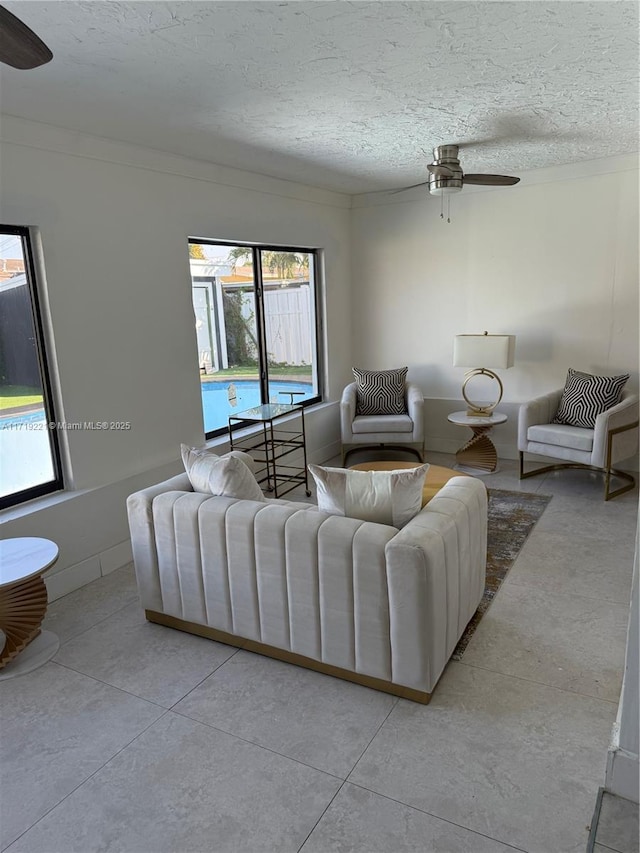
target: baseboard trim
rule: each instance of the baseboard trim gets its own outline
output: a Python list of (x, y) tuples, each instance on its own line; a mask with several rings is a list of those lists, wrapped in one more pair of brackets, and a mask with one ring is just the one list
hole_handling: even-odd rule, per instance
[(640, 760), (639, 756), (620, 748), (614, 748), (609, 751), (607, 758), (607, 764), (605, 780), (605, 790), (611, 793), (636, 803), (640, 802), (640, 791), (639, 776)]
[(312, 462), (316, 464), (324, 464), (326, 461), (340, 456), (341, 452), (341, 445), (340, 441), (334, 441), (319, 448), (314, 451), (307, 452), (307, 456), (308, 462)]
[(132, 562), (133, 558), (131, 540), (128, 539), (104, 551), (100, 552), (100, 562), (101, 574), (104, 576)]
[(56, 600), (130, 563), (133, 559), (130, 539), (92, 556), (87, 559), (59, 571), (44, 576), (49, 602)]
[(241, 637), (207, 626), (185, 620), (155, 611), (145, 610), (145, 616), (148, 621), (180, 630), (270, 657), (285, 662), (309, 669), (420, 703), (425, 705), (429, 703), (432, 694), (380, 679), (360, 674), (285, 650)]
[(101, 577), (100, 562), (98, 554), (62, 570), (44, 576), (49, 602), (56, 600), (76, 590)]

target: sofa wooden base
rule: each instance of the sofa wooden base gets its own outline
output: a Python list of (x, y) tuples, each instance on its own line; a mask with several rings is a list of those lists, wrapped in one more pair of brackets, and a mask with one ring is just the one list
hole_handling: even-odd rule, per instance
[(145, 616), (148, 621), (197, 635), (309, 669), (420, 703), (429, 704), (432, 694), (373, 677), (360, 674), (343, 668), (332, 666), (305, 656), (238, 636), (204, 625), (180, 619), (157, 611), (145, 610)]

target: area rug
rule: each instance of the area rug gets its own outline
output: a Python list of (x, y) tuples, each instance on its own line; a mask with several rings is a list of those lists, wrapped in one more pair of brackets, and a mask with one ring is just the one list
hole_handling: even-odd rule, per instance
[(452, 655), (453, 660), (460, 660), (482, 616), (486, 613), (503, 581), (516, 559), (526, 540), (551, 499), (551, 496), (496, 489), (489, 489), (487, 560), (486, 585), (480, 605), (464, 632)]

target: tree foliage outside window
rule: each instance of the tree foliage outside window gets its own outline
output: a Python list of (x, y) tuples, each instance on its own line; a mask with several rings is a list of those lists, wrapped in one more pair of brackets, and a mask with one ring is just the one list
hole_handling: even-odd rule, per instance
[(229, 366), (238, 367), (251, 367), (255, 368), (258, 364), (258, 344), (253, 329), (255, 325), (255, 315), (252, 310), (246, 318), (243, 312), (244, 290), (239, 290), (223, 292), (223, 305)]
[(195, 243), (189, 243), (189, 256), (191, 259), (202, 260), (208, 260), (204, 252), (202, 245)]
[[(309, 271), (309, 255), (290, 251), (260, 250), (263, 265), (274, 275), (283, 280), (294, 278), (298, 271)], [(234, 247), (229, 253), (227, 260), (231, 266), (236, 267), (250, 261), (252, 257), (252, 247)]]

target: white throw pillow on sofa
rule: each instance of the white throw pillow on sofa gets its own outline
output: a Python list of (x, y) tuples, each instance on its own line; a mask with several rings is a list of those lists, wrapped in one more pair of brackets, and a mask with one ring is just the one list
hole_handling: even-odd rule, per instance
[(265, 499), (252, 471), (253, 461), (249, 455), (240, 451), (233, 451), (222, 456), (217, 455), (205, 448), (190, 448), (182, 443), (181, 448), (182, 461), (194, 491), (199, 492), (251, 500), (264, 501)]
[(411, 469), (400, 469), (388, 471), (360, 471), (309, 464), (308, 468), (316, 483), (318, 508), (329, 513), (393, 526), (401, 528), (420, 512), (422, 505), (422, 491), (429, 464), (424, 464)]

